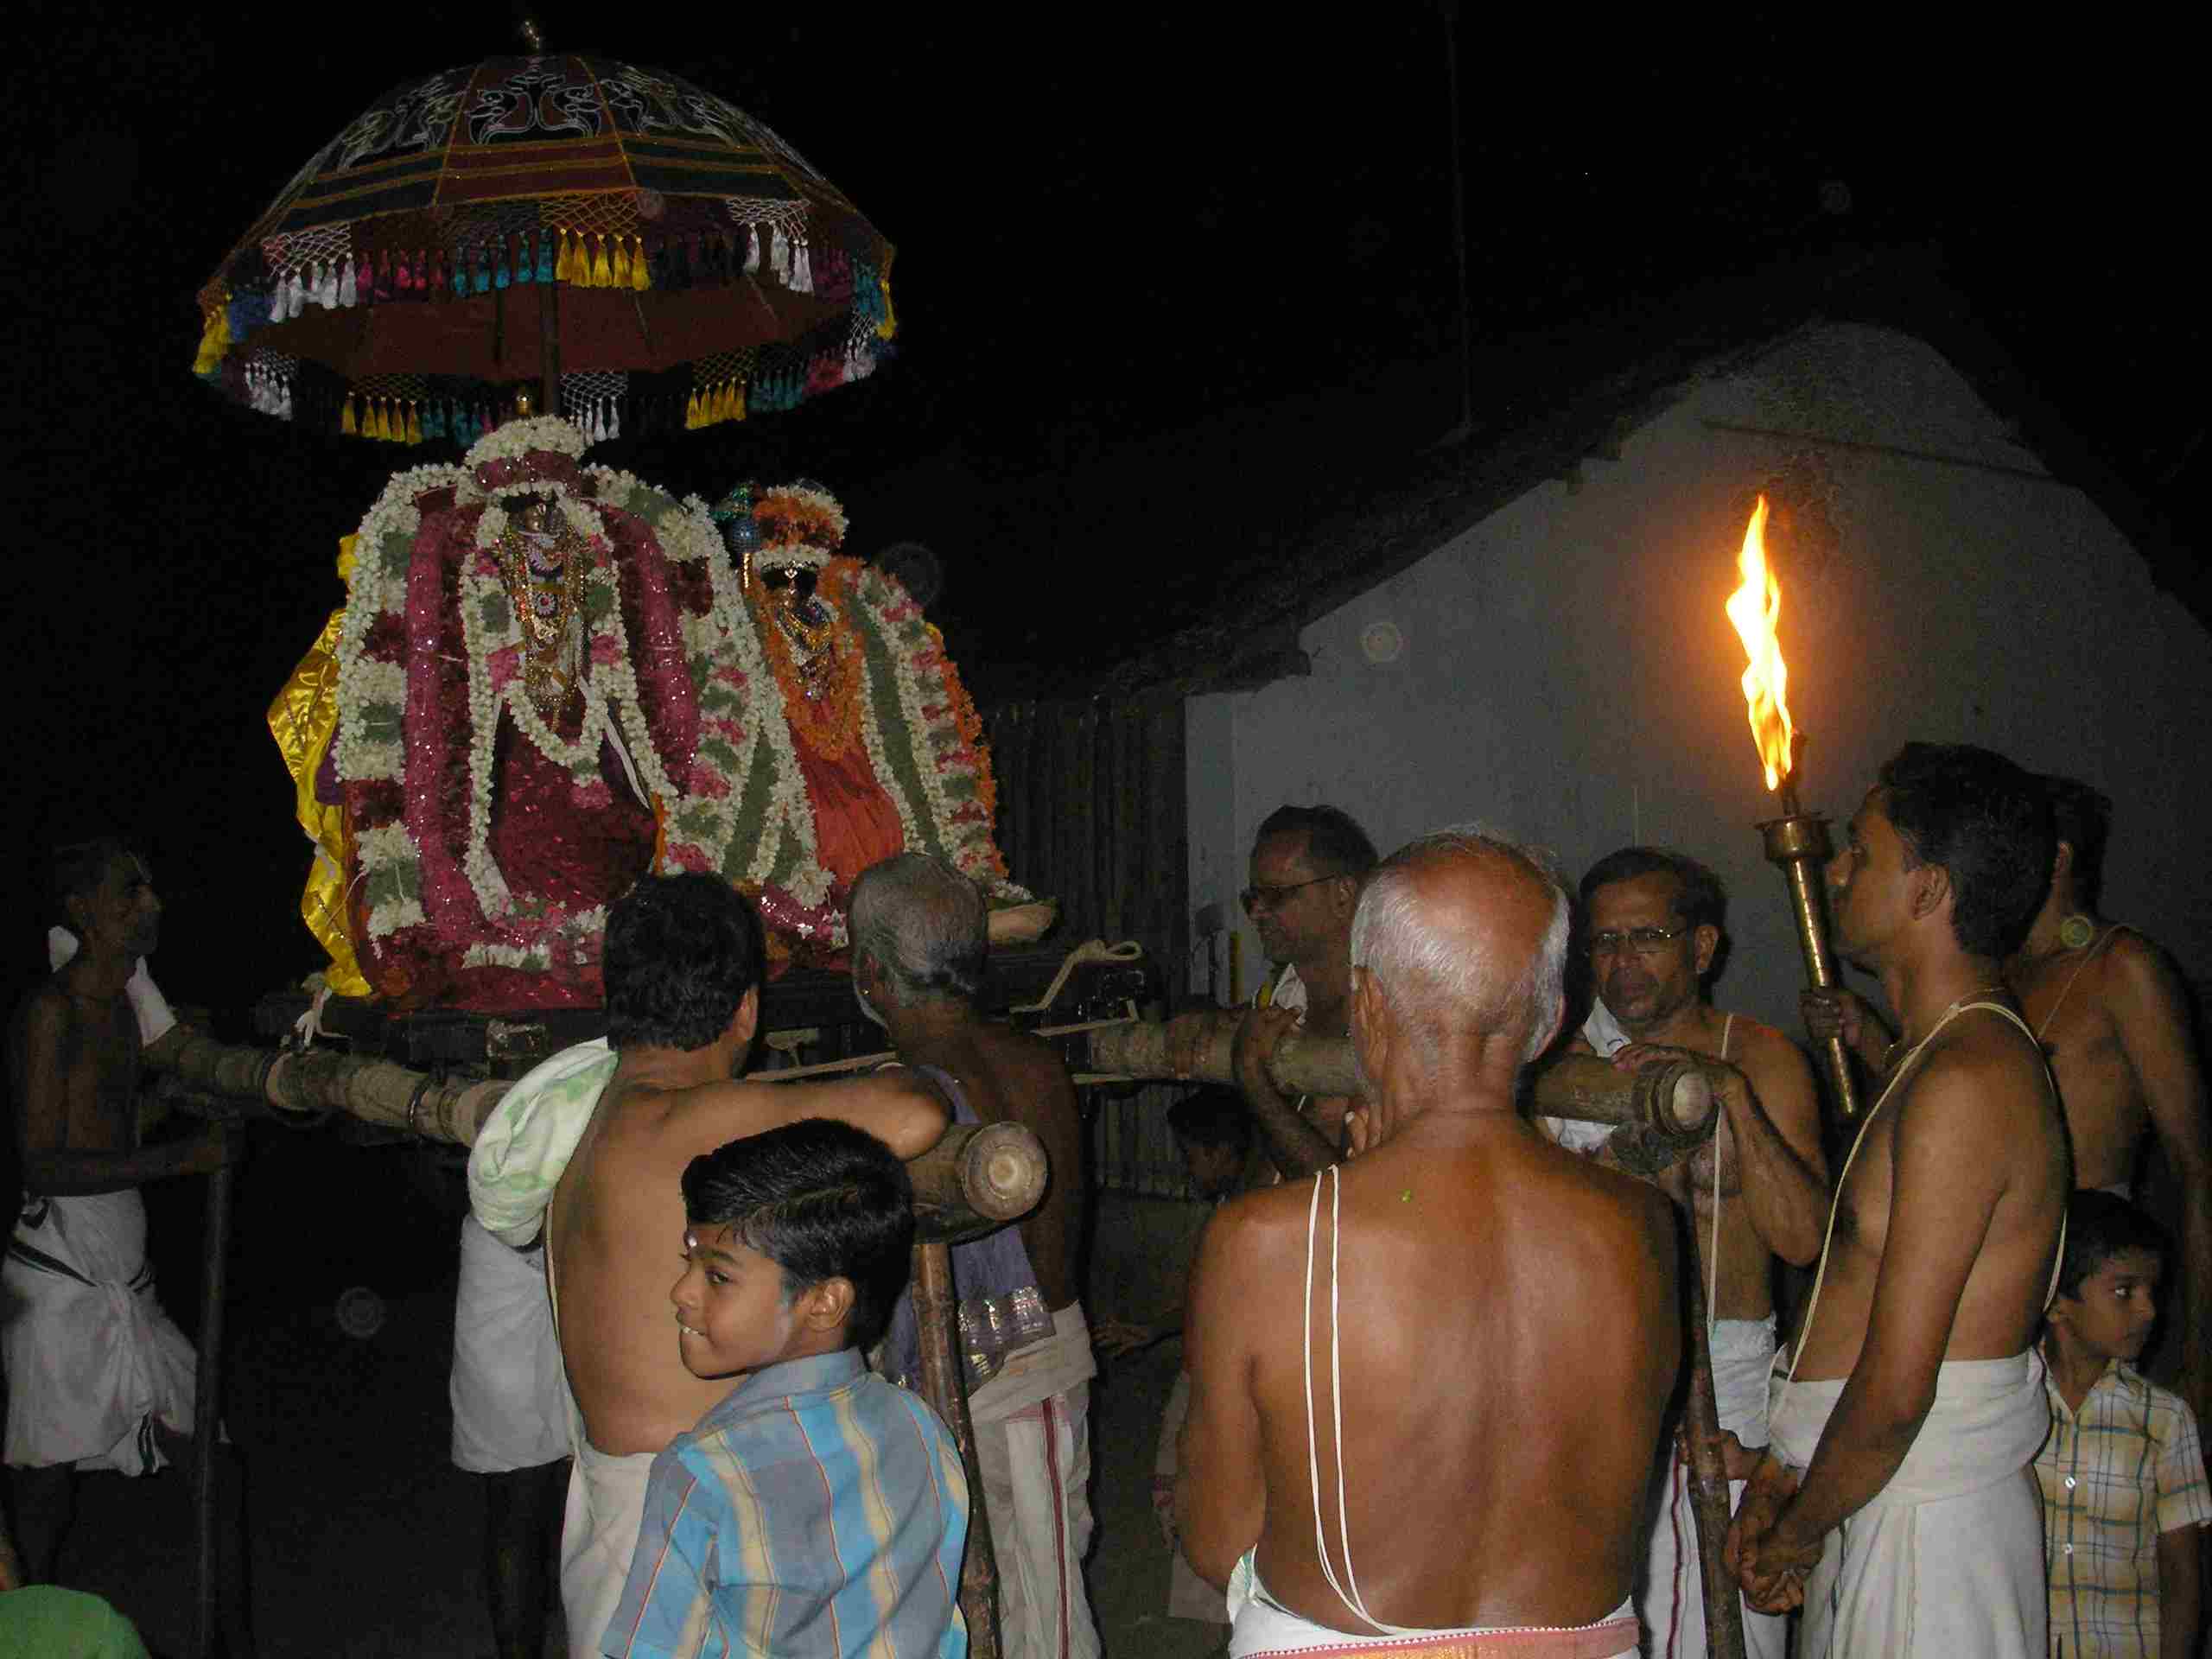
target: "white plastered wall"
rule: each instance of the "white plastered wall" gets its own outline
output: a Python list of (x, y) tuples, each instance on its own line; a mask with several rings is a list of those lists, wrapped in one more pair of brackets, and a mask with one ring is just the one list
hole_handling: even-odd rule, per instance
[[(2053, 480), (1930, 346), (1893, 331), (1834, 324), (1802, 332), (1741, 372), (1702, 385), (1626, 442), (1618, 461), (1585, 461), (1575, 481), (1543, 484), (1404, 572), (1304, 630), (1312, 677), (1191, 702), (1189, 735), (1192, 903), (1218, 903), (1233, 920), (1254, 826), (1280, 803), (1330, 801), (1352, 811), (1385, 851), (1425, 830), (1472, 818), (1553, 849), (1570, 880), (1600, 855), (1636, 840), (1678, 846), (1714, 866), (1730, 888), (1733, 954), (1716, 999), (1795, 1031), (1801, 969), (1779, 875), (1762, 860), (1755, 823), (1773, 811), (1755, 760), (1739, 686), (1744, 652), (1724, 613), (1751, 493), (1787, 463), (1834, 526), (1832, 543), (1781, 570), (1791, 710), (1808, 734), (1806, 805), (1847, 817), (1880, 762), (1908, 737), (1984, 743), (2032, 767), (2085, 777), (2115, 798), (2107, 909), (2146, 925), (2200, 982), (2212, 972), (2212, 885), (2204, 749), (2212, 740), (2212, 636), (2151, 583), (2146, 567), (2087, 496)], [(1738, 426), (1834, 441), (1799, 443), (1720, 429)], [(1244, 989), (1257, 973), (1257, 941), (1245, 930)]]

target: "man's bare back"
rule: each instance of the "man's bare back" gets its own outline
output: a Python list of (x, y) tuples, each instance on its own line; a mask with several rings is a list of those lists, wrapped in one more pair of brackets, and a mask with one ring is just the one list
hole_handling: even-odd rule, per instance
[[(1491, 1125), (1474, 1145), (1449, 1149), (1389, 1143), (1342, 1167), (1339, 1280), (1345, 1503), (1363, 1599), (1379, 1620), (1409, 1626), (1588, 1624), (1612, 1611), (1628, 1595), (1642, 1552), (1641, 1520), (1655, 1446), (1680, 1359), (1674, 1215), (1654, 1189), (1560, 1152), (1517, 1118)], [(1272, 1598), (1323, 1627), (1359, 1628), (1324, 1578), (1316, 1553), (1308, 1473), (1301, 1300), (1306, 1281), (1311, 1183), (1298, 1182), (1235, 1199), (1210, 1225), (1197, 1278), (1205, 1300), (1191, 1310), (1199, 1378), (1244, 1377), (1258, 1416), (1264, 1512), (1255, 1563)], [(1332, 1492), (1336, 1456), (1329, 1372), (1330, 1180), (1324, 1175), (1315, 1256), (1313, 1400), (1331, 1558), (1344, 1559)], [(1193, 1484), (1206, 1486), (1233, 1472), (1221, 1446), (1194, 1432), (1184, 1442)], [(1197, 1562), (1208, 1576), (1223, 1577), (1228, 1563)], [(1192, 1425), (1212, 1414), (1194, 1399)]]
[(935, 1066), (954, 1077), (978, 1118), (984, 1122), (1014, 1122), (1033, 1130), (1045, 1147), (1050, 1172), (1046, 1197), (1018, 1225), (1025, 1249), (1048, 1308), (1061, 1309), (1079, 1300), (1078, 1255), (1088, 1189), (1084, 1173), (1084, 1137), (1080, 1112), (1065, 1064), (1050, 1043), (978, 1015), (937, 1028), (900, 1051), (908, 1065)]
[(944, 1113), (909, 1073), (826, 1084), (716, 1081), (684, 1087), (659, 1087), (624, 1054), (556, 1189), (549, 1213), (547, 1243), (564, 1362), (591, 1446), (613, 1455), (658, 1452), (729, 1392), (730, 1382), (695, 1378), (680, 1361), (669, 1289), (681, 1273), (680, 1243), (685, 1224), (680, 1178), (689, 1161), (731, 1141), (806, 1116), (833, 1116), (868, 1128), (906, 1159), (927, 1149), (944, 1131)]
[(2156, 947), (2139, 934), (2122, 927), (2082, 950), (2062, 950), (2038, 958), (2014, 957), (2008, 974), (2024, 1016), (2044, 1042), (2073, 1140), (2077, 1185), (2106, 1188), (2131, 1181), (2152, 1121), (2145, 1089), (2127, 1048), (2122, 1009), (2162, 1001), (2163, 982), (2175, 977)]
[[(1973, 1009), (1936, 1034), (1870, 1117), (1842, 1185), (1821, 1300), (1812, 1330), (1802, 1333), (1796, 1374), (1808, 1381), (1847, 1376), (1857, 1367), (1889, 1247), (1897, 1243), (1896, 1300), (1939, 1315), (1955, 1306), (1942, 1351), (1944, 1361), (2007, 1357), (2026, 1350), (2036, 1333), (2050, 1287), (2054, 1240), (2070, 1185), (2067, 1133), (2036, 1051), (2024, 1033), (1998, 1014)], [(1939, 1282), (1964, 1276), (1956, 1297), (1915, 1295), (1915, 1281)], [(1900, 1137), (1910, 1149), (1900, 1168)]]

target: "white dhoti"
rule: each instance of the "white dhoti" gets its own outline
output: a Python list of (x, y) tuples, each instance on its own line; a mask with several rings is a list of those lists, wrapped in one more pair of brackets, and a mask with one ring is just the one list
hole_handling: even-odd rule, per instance
[[(1700, 1565), (1689, 1478), (1669, 1434), (1662, 1444), (1662, 1469), (1654, 1484), (1654, 1513), (1644, 1573), (1638, 1585), (1637, 1609), (1645, 1630), (1645, 1652), (1659, 1659), (1694, 1659), (1709, 1650)], [(1709, 1334), (1719, 1427), (1734, 1433), (1747, 1448), (1768, 1444), (1767, 1392), (1776, 1344), (1776, 1319), (1770, 1315), (1762, 1320), (1716, 1320)], [(1784, 1659), (1787, 1638), (1787, 1617), (1764, 1614), (1741, 1606), (1745, 1649), (1751, 1659)], [(1731, 1510), (1740, 1500), (1746, 1483), (1730, 1482)]]
[(618, 1455), (596, 1451), (582, 1436), (581, 1422), (576, 1420), (575, 1448), (561, 1539), (560, 1581), (570, 1659), (601, 1659), (601, 1643), (618, 1606), (640, 1530), (653, 1452)]
[(1090, 1460), (1087, 1417), (1090, 1379), (1096, 1373), (1086, 1320), (1079, 1304), (1053, 1311), (1054, 1333), (1007, 1356), (997, 1374), (970, 1395), (969, 1402), (989, 1532), (997, 1565), (1002, 1653), (1009, 1659), (1096, 1659), (1101, 1649), (1081, 1571), (1094, 1527), (1087, 1495)]
[(1257, 1572), (1253, 1552), (1247, 1552), (1232, 1572), (1226, 1601), (1233, 1628), (1228, 1651), (1232, 1659), (1268, 1659), (1276, 1655), (1326, 1656), (1379, 1649), (1397, 1656), (1429, 1656), (1429, 1659), (1617, 1659), (1637, 1653), (1637, 1625), (1632, 1601), (1624, 1601), (1606, 1618), (1585, 1626), (1465, 1627), (1449, 1630), (1418, 1630), (1398, 1627), (1360, 1636), (1323, 1626), (1288, 1610), (1268, 1596)]
[[(1940, 1370), (1936, 1401), (1898, 1470), (1876, 1497), (1826, 1537), (1821, 1560), (1806, 1584), (1798, 1659), (1922, 1656), (1936, 1659), (2046, 1659), (2047, 1608), (2040, 1496), (2031, 1465), (2050, 1427), (2042, 1358), (2031, 1350), (2005, 1359), (1945, 1363)], [(1770, 1421), (1773, 1447), (1784, 1462), (1799, 1471), (1808, 1465), (1846, 1380), (1787, 1382), (1777, 1377)]]
[(63, 1464), (137, 1474), (153, 1473), (166, 1463), (152, 1431), (156, 1422), (181, 1435), (192, 1433), (195, 1377), (194, 1350), (159, 1305), (145, 1251), (146, 1213), (138, 1192), (33, 1198), (16, 1224), (0, 1281), (6, 1304), (0, 1314), (0, 1363), (4, 1363), (9, 1394), (4, 1462), (12, 1466), (40, 1467)]
[(456, 1297), (454, 1358), (448, 1389), (453, 1414), (452, 1458), (456, 1466), (474, 1473), (501, 1473), (546, 1465), (569, 1456), (570, 1402), (543, 1268), (543, 1247), (519, 1252), (495, 1238), (471, 1214), (461, 1223), (460, 1278)]

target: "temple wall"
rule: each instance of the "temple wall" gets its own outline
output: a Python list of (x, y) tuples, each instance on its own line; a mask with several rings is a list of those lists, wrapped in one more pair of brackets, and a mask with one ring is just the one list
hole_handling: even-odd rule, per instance
[[(1795, 1030), (1800, 965), (1778, 874), (1761, 859), (1755, 822), (1770, 815), (1738, 686), (1744, 652), (1723, 612), (1752, 493), (1778, 476), (1796, 529), (1777, 554), (1791, 710), (1808, 734), (1805, 804), (1847, 817), (1879, 762), (1908, 738), (1973, 741), (2101, 785), (2117, 802), (2106, 908), (2146, 925), (2202, 987), (2212, 979), (2212, 863), (2204, 857), (2212, 791), (2198, 749), (2212, 729), (2212, 636), (2152, 583), (2128, 543), (2082, 493), (2053, 480), (1955, 372), (1924, 343), (1884, 329), (1828, 324), (1795, 334), (1745, 371), (1703, 384), (1624, 442), (1618, 461), (1586, 461), (1572, 480), (1548, 482), (1303, 632), (1312, 677), (1191, 701), (1188, 722), (1191, 905), (1222, 904), (1233, 923), (1254, 826), (1279, 803), (1332, 801), (1352, 811), (1385, 851), (1430, 828), (1474, 818), (1553, 849), (1570, 878), (1611, 848), (1638, 840), (1677, 845), (1713, 864), (1730, 887), (1734, 948), (1717, 1000)], [(1251, 989), (1259, 955), (1245, 929), (1243, 989)], [(1827, 440), (1802, 444), (1722, 427)]]

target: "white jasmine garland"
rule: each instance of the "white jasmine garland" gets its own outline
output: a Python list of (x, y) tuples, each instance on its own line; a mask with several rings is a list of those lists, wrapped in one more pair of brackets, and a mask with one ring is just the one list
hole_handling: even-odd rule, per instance
[(372, 938), (385, 938), (404, 927), (418, 925), (425, 919), (420, 903), (420, 851), (404, 824), (396, 823), (371, 829), (363, 834), (359, 843), (360, 863), (371, 900), (368, 925)]
[[(889, 765), (878, 734), (881, 723), (871, 704), (865, 728), (871, 758), (878, 776), (898, 803), (910, 847), (938, 846), (963, 873), (978, 878), (989, 873), (951, 819), (956, 806), (944, 790), (939, 760), (940, 747), (965, 744), (949, 705), (939, 718), (955, 728), (951, 746), (943, 746), (934, 739), (925, 710), (925, 688), (914, 659), (918, 653), (906, 646), (897, 635), (904, 625), (889, 621), (887, 613), (908, 597), (902, 588), (872, 568), (856, 582), (855, 597), (871, 613), (871, 620), (887, 646), (899, 703), (899, 716), (910, 737), (924, 801), (911, 807)], [(939, 683), (948, 705), (950, 691)], [(926, 813), (926, 834), (920, 820)]]
[(832, 881), (830, 873), (817, 861), (808, 859), (798, 864), (782, 885), (800, 905), (810, 909), (820, 906), (829, 897)]
[(373, 662), (364, 655), (367, 636), (381, 615), (404, 617), (409, 560), (388, 560), (385, 544), (395, 537), (410, 550), (422, 520), (416, 498), (442, 488), (458, 485), (461, 469), (444, 463), (404, 470), (391, 480), (355, 532), (353, 570), (338, 646), (340, 721), (335, 738), (334, 766), (339, 778), (358, 781), (400, 780), (403, 755), (396, 733), (388, 738), (371, 735), (365, 728), (365, 710), (372, 702), (389, 700), (390, 679), (382, 671), (397, 669), (400, 675), (399, 702), (404, 706), (404, 670), (402, 664)]
[(531, 451), (550, 451), (580, 461), (589, 441), (582, 431), (561, 416), (545, 416), (505, 422), (472, 446), (463, 459), (464, 479), (456, 487), (456, 501), (464, 505), (485, 499), (488, 494), (501, 494), (519, 491), (543, 492), (555, 486), (545, 480), (517, 480), (487, 492), (476, 482), (475, 470), (490, 461), (522, 459)]

